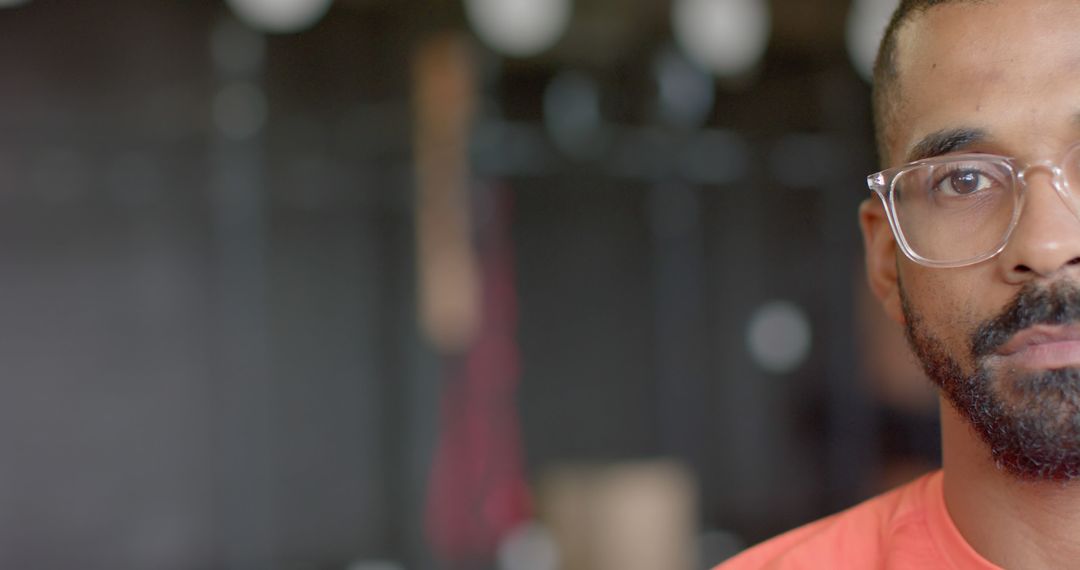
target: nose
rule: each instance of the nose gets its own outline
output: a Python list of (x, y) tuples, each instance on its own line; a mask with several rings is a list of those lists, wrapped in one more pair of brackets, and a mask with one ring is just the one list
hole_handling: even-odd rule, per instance
[(1059, 273), (1072, 272), (1080, 273), (1080, 220), (1066, 201), (1076, 199), (1071, 196), (1059, 194), (1052, 182), (1052, 176), (1047, 171), (1028, 177), (1023, 211), (1005, 249), (998, 258), (1008, 282), (1020, 285), (1033, 280), (1055, 278)]

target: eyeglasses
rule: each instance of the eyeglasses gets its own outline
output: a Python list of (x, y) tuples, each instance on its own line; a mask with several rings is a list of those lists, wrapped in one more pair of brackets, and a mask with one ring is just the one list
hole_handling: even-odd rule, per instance
[(974, 264), (995, 256), (1004, 249), (1020, 217), (1028, 178), (1033, 170), (1044, 169), (1050, 174), (1053, 188), (1073, 213), (1080, 219), (1080, 143), (1069, 149), (1058, 164), (1047, 161), (1023, 164), (1010, 157), (982, 154), (951, 155), (918, 161), (872, 174), (867, 178), (868, 186), (881, 200), (886, 210), (891, 229), (903, 253), (914, 262), (931, 267), (960, 267)]

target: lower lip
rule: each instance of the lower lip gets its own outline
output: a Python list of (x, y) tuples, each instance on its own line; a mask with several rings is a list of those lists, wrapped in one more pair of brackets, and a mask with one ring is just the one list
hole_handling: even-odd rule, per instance
[(999, 357), (998, 364), (1013, 368), (1040, 369), (1050, 369), (1080, 366), (1080, 341), (1059, 341), (1042, 343), (1030, 345), (1016, 352)]

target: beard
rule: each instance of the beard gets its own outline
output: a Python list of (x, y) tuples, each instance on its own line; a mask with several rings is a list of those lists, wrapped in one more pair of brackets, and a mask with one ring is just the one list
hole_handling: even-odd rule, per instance
[(939, 387), (950, 403), (987, 445), (992, 457), (999, 468), (1019, 479), (1049, 481), (1068, 481), (1080, 477), (1080, 368), (1066, 368), (1029, 372), (1013, 370), (990, 370), (985, 361), (1016, 333), (1033, 325), (1057, 325), (1080, 322), (1080, 287), (1060, 282), (1050, 287), (1026, 286), (1010, 301), (999, 315), (977, 326), (969, 338), (970, 361), (974, 363), (974, 373), (965, 373), (959, 362), (928, 329), (920, 314), (912, 308), (902, 286), (900, 292), (908, 342), (930, 379)]

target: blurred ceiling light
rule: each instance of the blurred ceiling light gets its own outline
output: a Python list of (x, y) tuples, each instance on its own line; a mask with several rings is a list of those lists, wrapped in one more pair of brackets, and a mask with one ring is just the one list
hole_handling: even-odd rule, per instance
[(855, 70), (866, 80), (872, 81), (873, 67), (879, 45), (889, 21), (899, 2), (898, 0), (853, 0), (847, 16), (846, 42), (848, 53)]
[(766, 303), (755, 310), (748, 324), (747, 339), (747, 346), (751, 355), (757, 364), (766, 371), (779, 374), (791, 372), (798, 368), (808, 357), (811, 346), (811, 328), (808, 317), (799, 306), (787, 301), (780, 300)]
[(722, 77), (737, 77), (750, 71), (761, 59), (767, 46), (771, 27), (769, 8), (764, 0), (674, 0), (672, 19), (676, 39), (683, 51), (693, 60), (703, 67)]
[(5, 8), (12, 8), (27, 4), (30, 0), (0, 0), (0, 9)]
[(551, 48), (562, 36), (568, 27), (572, 11), (571, 0), (465, 0), (466, 16), (472, 27), (483, 42), (498, 52), (514, 57), (530, 57)]
[(547, 87), (543, 95), (544, 123), (549, 135), (559, 149), (571, 157), (580, 159), (595, 158), (606, 149), (606, 132), (600, 108), (601, 93), (595, 81), (585, 74), (575, 71), (564, 71), (555, 77)]
[(656, 77), (658, 93), (657, 111), (663, 123), (682, 128), (698, 128), (705, 124), (713, 108), (715, 96), (713, 79), (703, 70), (674, 49), (664, 49), (654, 60), (653, 69)]
[(334, 0), (225, 0), (241, 21), (259, 30), (274, 33), (292, 33), (302, 31), (309, 28), (325, 15)]

